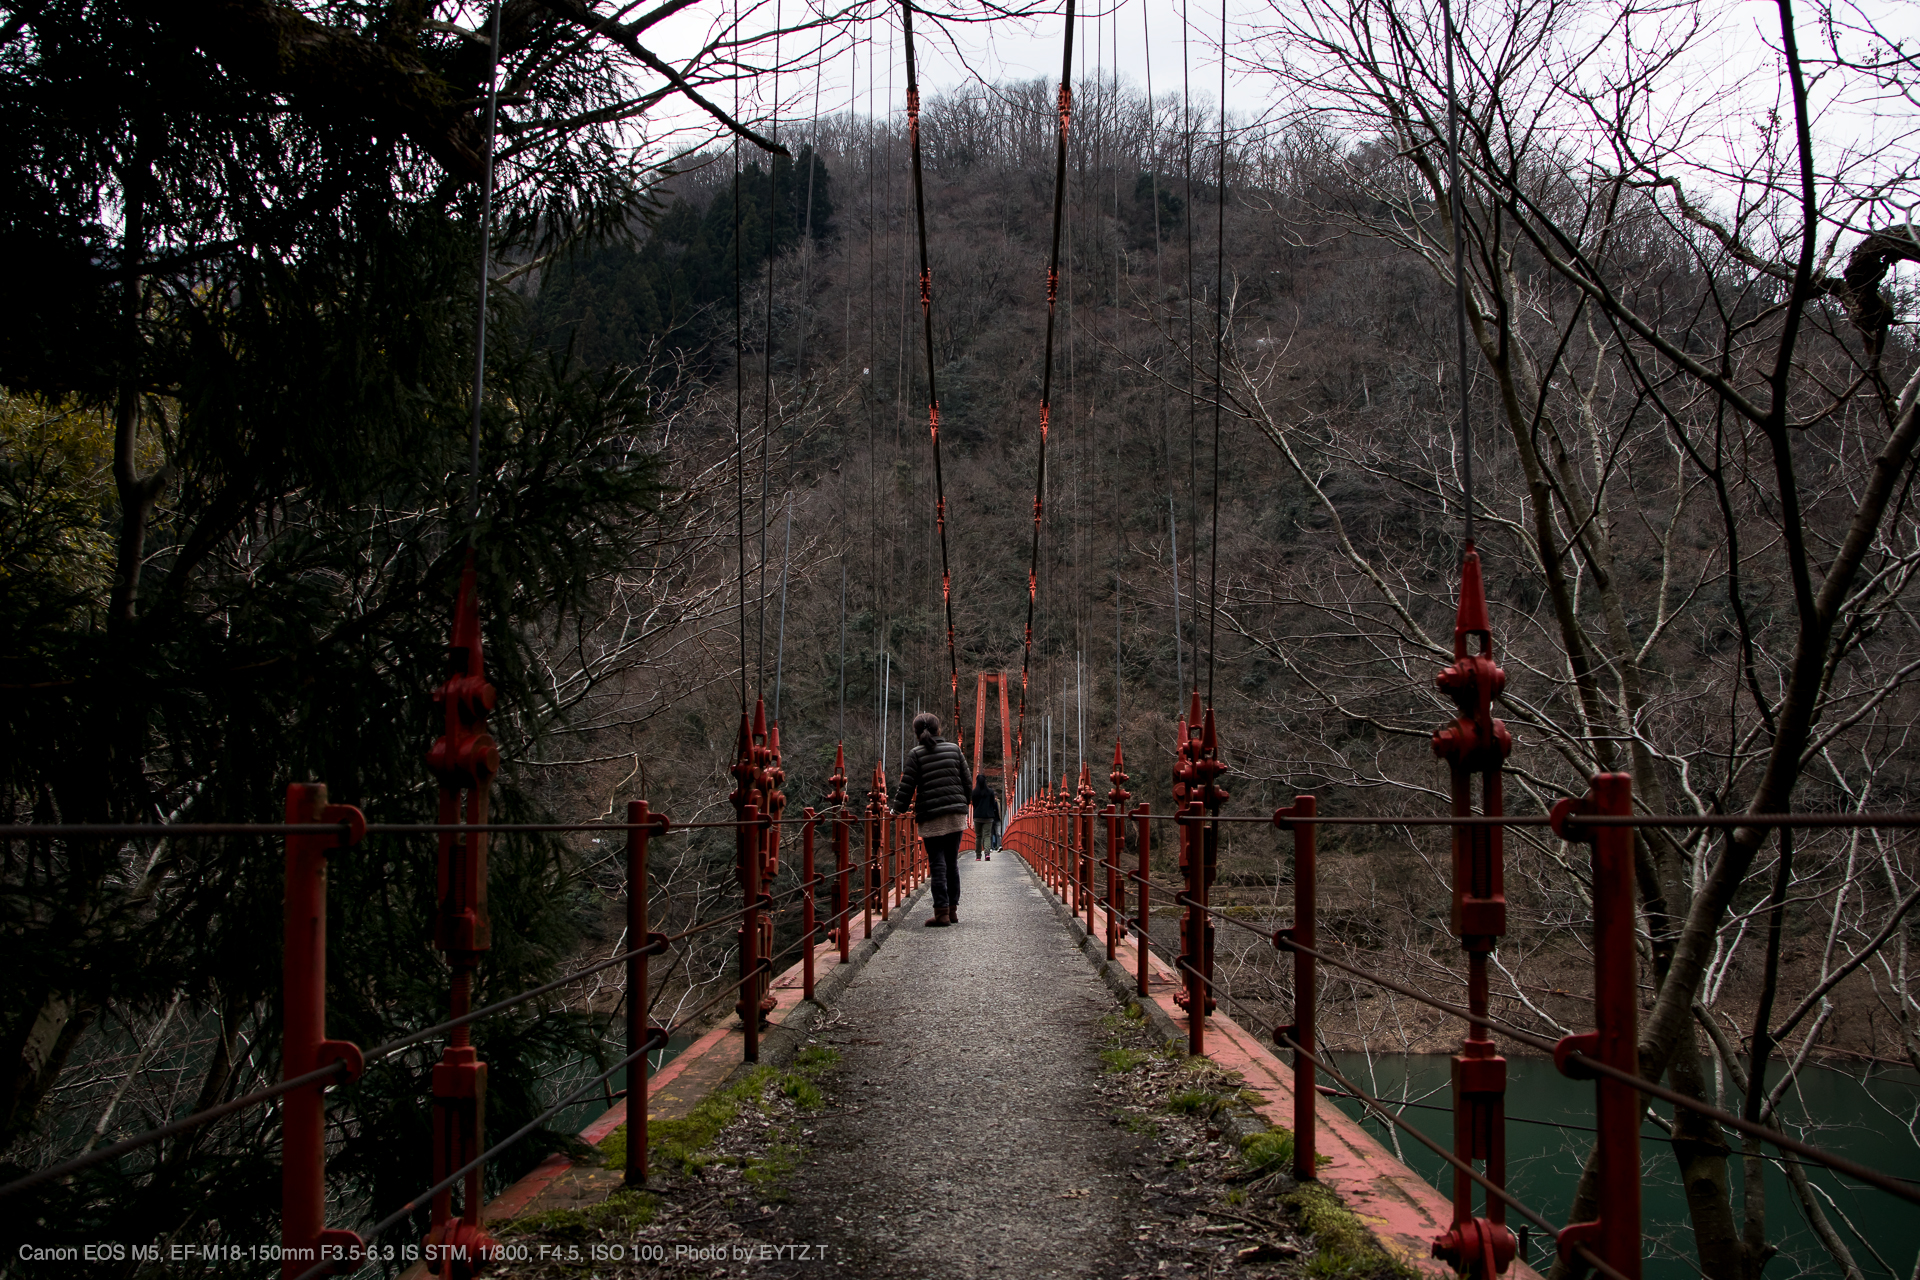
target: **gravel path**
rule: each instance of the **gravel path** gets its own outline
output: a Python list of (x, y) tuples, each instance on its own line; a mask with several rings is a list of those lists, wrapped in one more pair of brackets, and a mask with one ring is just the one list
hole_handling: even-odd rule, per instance
[(778, 1216), (789, 1240), (827, 1245), (828, 1269), (866, 1276), (1101, 1276), (1131, 1270), (1134, 1227), (1144, 1209), (1135, 1170), (1146, 1152), (1142, 1138), (1101, 1122), (1099, 1020), (1117, 1006), (1033, 881), (1009, 852), (993, 862), (962, 862), (961, 922), (948, 930), (915, 927), (898, 931), (847, 990), (814, 1037), (843, 1055), (828, 1080), (836, 1114), (823, 1115)]
[(1143, 1021), (1126, 1017), (1057, 917), (1045, 893), (1010, 853), (994, 863), (963, 861), (962, 924), (939, 931), (920, 927), (931, 908), (913, 907), (814, 1027), (808, 1041), (839, 1056), (763, 1080), (760, 1093), (683, 1167), (658, 1160), (646, 1218), (626, 1218), (636, 1202), (617, 1197), (569, 1222), (529, 1223), (510, 1236), (517, 1256), (493, 1272), (504, 1280), (628, 1280), (705, 1277), (801, 1280), (830, 1276), (910, 1280), (1174, 1280), (1296, 1280), (1312, 1250), (1277, 1197), (1290, 1187), (1247, 1165), (1213, 1119), (1237, 1091), (1234, 1080), (1160, 1042)]

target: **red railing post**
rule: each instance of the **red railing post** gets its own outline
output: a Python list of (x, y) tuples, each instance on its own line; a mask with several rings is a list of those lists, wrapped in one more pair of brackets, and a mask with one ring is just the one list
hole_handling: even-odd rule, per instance
[(361, 1051), (351, 1042), (327, 1039), (325, 1028), (326, 968), (326, 871), (329, 852), (358, 843), (365, 835), (365, 818), (354, 806), (329, 804), (324, 784), (290, 784), (284, 807), (286, 823), (317, 824), (316, 835), (289, 835), (285, 841), (285, 934), (283, 956), (283, 1079), (291, 1079), (336, 1062), (345, 1067), (342, 1075), (290, 1092), (282, 1100), (282, 1275), (290, 1280), (322, 1258), (336, 1257), (355, 1270), (362, 1240), (356, 1232), (325, 1228), (325, 1091), (329, 1084), (356, 1081), (363, 1071)]
[(1124, 843), (1124, 810), (1130, 794), (1123, 788), (1129, 777), (1124, 770), (1122, 743), (1116, 741), (1113, 763), (1109, 776), (1111, 786), (1105, 811), (1107, 832), (1107, 888), (1106, 947), (1108, 960), (1116, 959), (1119, 939), (1126, 908), (1125, 883), (1119, 873), (1119, 855)]
[(627, 947), (632, 953), (626, 963), (626, 1042), (628, 1055), (640, 1054), (627, 1067), (627, 1142), (624, 1181), (630, 1187), (644, 1186), (647, 1178), (649, 1064), (645, 1052), (666, 1044), (667, 1029), (650, 1023), (650, 956), (666, 946), (664, 936), (650, 931), (648, 854), (651, 835), (664, 833), (670, 824), (664, 816), (651, 813), (646, 800), (629, 801), (627, 819)]
[(1139, 880), (1138, 900), (1139, 904), (1137, 955), (1137, 994), (1141, 997), (1148, 997), (1150, 976), (1150, 939), (1152, 899), (1148, 883), (1150, 876), (1150, 802), (1143, 800), (1132, 813), (1137, 824), (1136, 833)]
[[(1637, 1025), (1638, 1003), (1634, 915), (1633, 829), (1625, 826), (1580, 826), (1576, 817), (1582, 813), (1628, 817), (1633, 811), (1630, 776), (1621, 772), (1594, 775), (1587, 798), (1561, 800), (1552, 811), (1553, 830), (1564, 838), (1592, 843), (1596, 1031), (1564, 1037), (1556, 1047), (1555, 1064), (1569, 1078), (1587, 1078), (1568, 1058), (1578, 1052), (1625, 1073), (1638, 1075)], [(1597, 1221), (1567, 1225), (1558, 1237), (1561, 1256), (1571, 1262), (1574, 1247), (1584, 1245), (1630, 1280), (1642, 1276), (1640, 1152), (1641, 1096), (1632, 1086), (1606, 1078), (1596, 1079)]]
[[(870, 784), (864, 838), (863, 938), (872, 938), (874, 904), (876, 891), (883, 887), (880, 864), (882, 830), (881, 826), (886, 794), (886, 785), (882, 766), (876, 762)], [(883, 921), (885, 917), (885, 904), (883, 896), (880, 904)]]
[(1094, 936), (1094, 914), (1095, 910), (1094, 871), (1096, 856), (1093, 826), (1093, 803), (1095, 795), (1090, 779), (1090, 769), (1087, 763), (1082, 761), (1077, 796), (1078, 803), (1074, 816), (1078, 839), (1078, 854), (1076, 861), (1081, 880), (1080, 895), (1085, 909), (1087, 934), (1090, 942)]
[(740, 1018), (745, 1040), (744, 1059), (757, 1063), (761, 1015), (759, 962), (761, 878), (764, 862), (764, 838), (759, 798), (762, 792), (760, 750), (755, 741), (755, 728), (743, 710), (732, 771), (737, 787), (728, 797), (736, 813), (736, 874), (743, 896), (743, 915), (737, 936), (740, 978), (735, 1009)]
[(781, 821), (787, 800), (780, 789), (785, 775), (780, 763), (778, 724), (770, 726), (766, 717), (764, 699), (757, 699), (754, 718), (754, 796), (761, 819), (757, 837), (760, 862), (759, 891), (765, 906), (754, 911), (760, 928), (758, 954), (763, 970), (753, 983), (763, 1017), (773, 1011), (777, 1002), (771, 991), (773, 975), (769, 966), (774, 952), (774, 920), (770, 909), (772, 888), (778, 880)]
[[(497, 697), (485, 675), (473, 552), (469, 550), (461, 579), (449, 645), (451, 673), (435, 693), (443, 731), (430, 749), (426, 763), (439, 784), (438, 823), (482, 827), (488, 820), (490, 784), (499, 767), (499, 749), (486, 730), (486, 717)], [(490, 949), (487, 841), (485, 832), (441, 832), (438, 841), (434, 946), (446, 953), (452, 973), (450, 1016), (460, 1018), (470, 1011), (474, 975), (481, 953)], [(436, 1183), (477, 1159), (484, 1149), (487, 1070), (472, 1044), (469, 1026), (454, 1028), (433, 1071), (433, 1176)], [(494, 1246), (483, 1225), (484, 1167), (475, 1167), (463, 1181), (460, 1217), (454, 1217), (451, 1188), (434, 1196), (426, 1245), (429, 1271), (475, 1269)]]
[[(1294, 948), (1294, 1024), (1276, 1029), (1275, 1041), (1285, 1047), (1289, 1040), (1294, 1048), (1294, 1176), (1298, 1181), (1316, 1178), (1317, 1075), (1308, 1055), (1316, 1052), (1317, 995), (1314, 956)], [(1317, 861), (1314, 818), (1317, 814), (1317, 797), (1299, 794), (1291, 807), (1275, 810), (1274, 824), (1294, 834), (1294, 924), (1277, 932), (1274, 942), (1284, 950), (1291, 941), (1308, 948), (1318, 947), (1315, 927)]]
[(816, 819), (814, 810), (810, 806), (803, 809), (804, 821), (802, 833), (802, 877), (804, 888), (802, 893), (803, 955), (803, 999), (813, 1000), (815, 980), (815, 961), (816, 893), (814, 840)]
[[(1505, 1059), (1497, 1052), (1488, 1023), (1488, 959), (1506, 929), (1501, 825), (1455, 825), (1452, 840), (1453, 899), (1451, 924), (1469, 960), (1468, 1027), (1459, 1053), (1452, 1058), (1455, 1154), (1464, 1162), (1484, 1161), (1486, 1178), (1495, 1186), (1505, 1187), (1504, 1119)], [(1464, 553), (1454, 641), (1455, 660), (1436, 677), (1437, 686), (1457, 704), (1457, 716), (1433, 735), (1433, 751), (1450, 765), (1452, 813), (1459, 817), (1475, 816), (1473, 783), (1480, 782), (1480, 817), (1503, 816), (1501, 770), (1513, 743), (1505, 724), (1492, 715), (1492, 701), (1504, 689), (1505, 673), (1494, 661), (1490, 624), (1479, 558), (1470, 543)], [(1434, 1240), (1433, 1253), (1463, 1273), (1503, 1272), (1516, 1251), (1516, 1240), (1504, 1224), (1506, 1203), (1489, 1194), (1483, 1196), (1485, 1217), (1474, 1215), (1475, 1182), (1457, 1168), (1453, 1180), (1453, 1222), (1450, 1230)]]
[(1207, 908), (1210, 887), (1217, 873), (1217, 834), (1206, 820), (1229, 796), (1216, 782), (1226, 767), (1218, 758), (1216, 730), (1212, 708), (1202, 712), (1199, 690), (1192, 691), (1189, 716), (1178, 725), (1180, 739), (1174, 771), (1174, 797), (1182, 835), (1181, 858), (1184, 880), (1183, 952), (1179, 963), (1186, 980), (1175, 1001), (1188, 1010), (1190, 1054), (1204, 1054), (1204, 1023), (1216, 1005), (1211, 988), (1214, 929)]
[(1077, 919), (1081, 909), (1081, 873), (1080, 869), (1077, 810), (1077, 797), (1073, 786), (1063, 774), (1059, 784), (1057, 817), (1062, 873), (1067, 891), (1067, 899), (1071, 914)]
[(736, 1010), (740, 1016), (745, 1037), (744, 1061), (758, 1062), (761, 1015), (759, 992), (760, 961), (759, 950), (760, 935), (761, 869), (760, 852), (762, 821), (758, 805), (750, 801), (743, 812), (740, 827), (741, 878), (745, 911), (739, 936), (741, 982)]
[(837, 744), (834, 771), (830, 778), (829, 803), (833, 811), (832, 823), (835, 869), (833, 906), (834, 930), (832, 935), (837, 942), (840, 962), (847, 962), (850, 950), (850, 906), (848, 817), (846, 812), (847, 792), (843, 744)]

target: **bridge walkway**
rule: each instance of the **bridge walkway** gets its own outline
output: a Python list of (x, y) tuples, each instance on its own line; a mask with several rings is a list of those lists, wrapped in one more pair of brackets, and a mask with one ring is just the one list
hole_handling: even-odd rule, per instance
[[(947, 930), (920, 927), (929, 913), (924, 885), (821, 991), (824, 1008), (800, 1004), (792, 973), (776, 985), (782, 1033), (768, 1041), (773, 1057), (810, 1043), (831, 1046), (839, 1059), (821, 1082), (830, 1102), (809, 1125), (800, 1161), (750, 1238), (812, 1245), (804, 1261), (759, 1260), (742, 1274), (886, 1277), (1118, 1277), (1182, 1274), (1184, 1255), (1166, 1239), (1165, 1154), (1152, 1140), (1112, 1122), (1099, 1053), (1106, 1024), (1130, 995), (1137, 958), (1125, 941), (1115, 962), (1105, 961), (1101, 916), (1093, 938), (1010, 849), (988, 863), (963, 858), (960, 924)], [(1448, 1220), (1448, 1202), (1324, 1098), (1319, 1106), (1323, 1179), (1402, 1262), (1434, 1277), (1452, 1272), (1426, 1257), (1427, 1245)], [(1253, 1034), (1218, 1012), (1209, 1021), (1209, 1058), (1241, 1079), (1259, 1114), (1246, 1122), (1288, 1125), (1292, 1106), (1289, 1071)], [(664, 1074), (649, 1111), (658, 1120), (684, 1113), (738, 1064), (740, 1031), (729, 1019)], [(620, 1186), (617, 1170), (572, 1168), (559, 1159), (490, 1206), (492, 1221), (601, 1201)], [(1151, 995), (1139, 1003), (1155, 1038), (1185, 1043), (1184, 1014), (1175, 1004), (1173, 973), (1150, 951)], [(582, 1135), (598, 1141), (625, 1117), (622, 1103)]]

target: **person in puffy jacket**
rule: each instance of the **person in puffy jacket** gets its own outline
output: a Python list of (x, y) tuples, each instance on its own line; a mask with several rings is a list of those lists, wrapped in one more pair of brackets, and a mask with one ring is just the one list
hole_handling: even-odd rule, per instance
[(893, 813), (905, 813), (910, 802), (928, 854), (935, 914), (924, 923), (930, 927), (944, 927), (957, 922), (957, 902), (959, 895), (958, 850), (968, 811), (972, 784), (969, 766), (959, 746), (940, 738), (941, 723), (936, 715), (922, 711), (912, 722), (919, 744), (910, 753), (890, 801)]
[(976, 780), (970, 799), (976, 838), (976, 860), (980, 858), (982, 849), (990, 852), (999, 848), (1001, 813), (996, 795), (985, 777), (980, 775)]

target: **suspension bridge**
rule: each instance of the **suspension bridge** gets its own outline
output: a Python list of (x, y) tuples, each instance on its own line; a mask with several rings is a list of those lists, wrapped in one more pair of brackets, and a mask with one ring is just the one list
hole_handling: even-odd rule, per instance
[[(1091, 1066), (1083, 1015), (1122, 996), (1186, 1051), (1238, 1074), (1265, 1120), (1292, 1132), (1292, 1178), (1333, 1188), (1398, 1259), (1434, 1274), (1529, 1275), (1523, 1241), (1601, 1276), (1642, 1275), (1640, 1121), (1652, 1101), (1693, 1110), (1776, 1151), (1883, 1192), (1893, 1213), (1920, 1207), (1920, 1186), (1667, 1088), (1639, 1073), (1632, 839), (1636, 826), (1918, 827), (1920, 814), (1669, 817), (1636, 812), (1627, 775), (1597, 774), (1587, 795), (1542, 814), (1503, 814), (1498, 780), (1510, 739), (1491, 707), (1501, 683), (1475, 562), (1463, 577), (1454, 663), (1435, 674), (1460, 710), (1433, 738), (1453, 777), (1453, 812), (1426, 817), (1321, 814), (1311, 794), (1266, 815), (1232, 811), (1220, 727), (1196, 690), (1178, 726), (1171, 796), (1134, 800), (1120, 743), (1102, 796), (1084, 764), (1078, 778), (1036, 779), (988, 759), (984, 772), (1014, 775), (1000, 861), (972, 843), (959, 928), (894, 937), (882, 967), (866, 963), (912, 914), (930, 866), (912, 815), (889, 812), (885, 766), (875, 763), (864, 798), (853, 793), (842, 753), (823, 809), (788, 810), (777, 727), (759, 710), (738, 725), (731, 821), (678, 825), (636, 797), (621, 822), (514, 824), (489, 821), (487, 788), (498, 768), (471, 573), (463, 585), (450, 642), (454, 671), (438, 691), (445, 729), (426, 757), (441, 784), (439, 822), (373, 825), (318, 784), (290, 785), (281, 823), (14, 825), (8, 839), (279, 836), (285, 847), (282, 1081), (0, 1186), (0, 1202), (247, 1110), (277, 1110), (281, 1149), (281, 1274), (308, 1280), (395, 1257), (392, 1239), (421, 1211), (432, 1224), (415, 1248), (440, 1274), (475, 1274), (500, 1247), (492, 1229), (532, 1205), (573, 1204), (649, 1183), (648, 1119), (664, 1105), (677, 1114), (829, 1006), (863, 1019), (877, 1075), (901, 1083), (899, 1064), (918, 1058), (909, 1104), (877, 1121), (903, 1148), (945, 1152), (937, 1197), (922, 1163), (866, 1154), (817, 1188), (862, 1213), (816, 1215), (835, 1259), (879, 1274), (1010, 1273), (1059, 1245), (1040, 1242), (1028, 1206), (1004, 1193), (1041, 1163), (1060, 1181), (1090, 1186), (1113, 1174), (1099, 1140), (1084, 1141), (1075, 1121)], [(448, 1019), (375, 1047), (329, 1038), (326, 1025), (326, 865), (370, 838), (433, 838), (439, 847), (434, 940), (452, 975)], [(624, 844), (626, 945), (614, 956), (484, 1007), (472, 1008), (473, 975), (488, 951), (487, 838), (527, 830), (595, 832)], [(1470, 967), (1461, 997), (1443, 1001), (1381, 972), (1384, 960), (1319, 939), (1316, 834), (1326, 826), (1450, 827), (1454, 875), (1451, 922)], [(1594, 898), (1591, 1030), (1548, 1040), (1490, 1013), (1487, 960), (1505, 930), (1501, 834), (1511, 827), (1542, 828), (1587, 850)], [(326, 1094), (414, 1048), (433, 1045), (433, 1183), (376, 1222), (351, 1229), (327, 1225)], [(471, 1026), (608, 969), (624, 977), (624, 1036), (606, 1067), (510, 1135), (485, 1131), (486, 1067), (472, 1044)], [(1463, 1025), (1453, 1064), (1452, 1133), (1426, 1134), (1327, 1059), (1315, 1030), (1320, 966), (1428, 1006)], [(1503, 1043), (1550, 1056), (1570, 1088), (1593, 1091), (1592, 1214), (1569, 1222), (1506, 1191)], [(733, 832), (738, 905), (670, 936), (649, 927), (649, 860), (664, 843), (706, 827)], [(1253, 822), (1291, 834), (1292, 922), (1268, 931), (1210, 903), (1223, 828)], [(559, 1157), (490, 1203), (485, 1168), (567, 1109), (606, 1091), (619, 1075), (626, 1094), (585, 1130), (591, 1140), (625, 1126), (624, 1168), (580, 1181)], [(738, 974), (669, 1027), (648, 1022), (650, 964), (697, 934), (733, 930)], [(1213, 976), (1216, 928), (1248, 929), (1291, 961), (1293, 1021), (1265, 1026)], [(1153, 1245), (1116, 1227), (1128, 1203), (1119, 1197), (1069, 1214), (1081, 1261), (1061, 1274), (1119, 1274)], [(1427, 1185), (1329, 1100), (1344, 1097), (1440, 1156), (1454, 1175), (1448, 1194)], [(957, 1195), (979, 1202), (967, 1223), (971, 1264), (934, 1267), (957, 1244), (933, 1227), (911, 1231), (912, 1212)], [(821, 1143), (865, 1152), (873, 1119), (823, 1123)], [(686, 1032), (696, 1041), (652, 1080), (648, 1058)], [(906, 1244), (876, 1228), (873, 1205), (896, 1205)], [(783, 859), (798, 860), (797, 883), (772, 894)], [(1175, 854), (1178, 880), (1156, 877), (1154, 852)], [(1178, 908), (1178, 928), (1155, 930), (1154, 904)], [(795, 941), (775, 951), (775, 921), (798, 922)], [(976, 759), (989, 678), (981, 674), (976, 702)], [(874, 1255), (891, 1240), (907, 1250), (885, 1266)]]
[[(1514, 741), (1493, 709), (1504, 688), (1470, 523), (1463, 543), (1453, 662), (1433, 674), (1457, 713), (1433, 732), (1433, 751), (1450, 771), (1450, 809), (1424, 816), (1322, 813), (1313, 794), (1266, 814), (1232, 807), (1230, 736), (1195, 670), (1174, 739), (1171, 794), (1136, 797), (1124, 762), (1149, 744), (1116, 743), (1103, 794), (1086, 766), (1066, 777), (1037, 762), (1026, 730), (1039, 581), (1072, 80), (1073, 6), (1068, 3), (1022, 670), (977, 673), (972, 734), (963, 736), (961, 667), (953, 611), (911, 4), (902, 6), (931, 450), (953, 729), (1010, 799), (1001, 858), (974, 847), (957, 929), (907, 930), (931, 867), (913, 816), (890, 812), (885, 763), (856, 776), (841, 749), (824, 804), (795, 812), (785, 796), (779, 720), (746, 700), (745, 432), (740, 432), (741, 708), (732, 759), (731, 819), (686, 824), (635, 795), (619, 821), (496, 823), (488, 795), (500, 768), (471, 557), (454, 608), (439, 735), (425, 755), (440, 806), (434, 823), (373, 824), (318, 783), (290, 784), (280, 822), (10, 825), (5, 841), (270, 837), (284, 841), (281, 1081), (0, 1184), (0, 1204), (244, 1112), (273, 1118), (281, 1148), (278, 1261), (285, 1280), (363, 1273), (402, 1255), (441, 1275), (467, 1276), (505, 1262), (499, 1224), (541, 1207), (586, 1203), (651, 1183), (649, 1120), (684, 1113), (747, 1064), (778, 1056), (828, 1010), (866, 1030), (853, 1057), (898, 1104), (823, 1119), (817, 1141), (837, 1172), (797, 1182), (794, 1212), (838, 1266), (857, 1274), (1127, 1274), (1163, 1264), (1134, 1188), (1075, 1198), (1041, 1218), (1009, 1186), (1106, 1187), (1119, 1177), (1125, 1152), (1089, 1126), (1091, 1055), (1079, 1025), (1121, 999), (1187, 1054), (1235, 1073), (1260, 1121), (1291, 1133), (1290, 1178), (1332, 1189), (1401, 1265), (1429, 1274), (1534, 1276), (1534, 1263), (1631, 1280), (1644, 1274), (1642, 1119), (1653, 1102), (1693, 1112), (1774, 1152), (1876, 1190), (1895, 1214), (1920, 1209), (1919, 1185), (1666, 1086), (1642, 1071), (1633, 841), (1636, 828), (1920, 827), (1920, 814), (1667, 816), (1638, 809), (1627, 774), (1605, 773), (1546, 813), (1507, 814), (1501, 785)], [(372, 1047), (328, 1035), (327, 866), (372, 839), (435, 841), (433, 943), (448, 963), (447, 1019)], [(614, 956), (477, 1008), (474, 981), (490, 949), (488, 839), (520, 832), (592, 833), (624, 847), (624, 944)], [(1316, 837), (1324, 827), (1427, 827), (1452, 833), (1450, 927), (1467, 964), (1458, 998), (1439, 999), (1385, 972), (1391, 961), (1321, 939)], [(1548, 1039), (1491, 1012), (1489, 964), (1507, 929), (1503, 837), (1514, 827), (1543, 829), (1584, 853), (1592, 898), (1591, 1028)], [(509, 1134), (487, 1129), (487, 1072), (471, 1028), (602, 972), (619, 976), (624, 1022), (605, 1066)], [(373, 1221), (329, 1220), (328, 1092), (432, 1048), (432, 1181)], [(1317, 988), (1325, 971), (1426, 1006), (1460, 1025), (1451, 1065), (1451, 1132), (1427, 1133), (1339, 1068), (1318, 1034)], [(1593, 1150), (1575, 1207), (1523, 1203), (1507, 1186), (1507, 1052), (1537, 1052), (1594, 1102)], [(652, 928), (650, 860), (663, 846), (704, 828), (732, 834), (736, 896), (726, 909), (670, 934)], [(1237, 823), (1278, 829), (1292, 844), (1276, 879), (1292, 889), (1291, 920), (1264, 928), (1213, 903), (1223, 833)], [(502, 1195), (488, 1196), (488, 1167), (596, 1094), (611, 1104), (582, 1133), (591, 1142), (625, 1130), (622, 1167), (601, 1172), (556, 1156)], [(1266, 1024), (1214, 972), (1219, 929), (1247, 930), (1289, 965), (1291, 1022)], [(651, 1022), (656, 964), (700, 934), (732, 936), (736, 972), (668, 1025)], [(1443, 1160), (1450, 1185), (1430, 1187), (1333, 1101), (1347, 1100)], [(989, 690), (999, 706), (998, 754), (983, 751)], [(651, 1061), (677, 1037), (690, 1043), (657, 1072)], [(481, 359), (476, 361), (474, 450), (478, 468)], [(392, 1251), (424, 1215), (426, 1234)], [(1215, 382), (1225, 321), (1215, 317)]]

